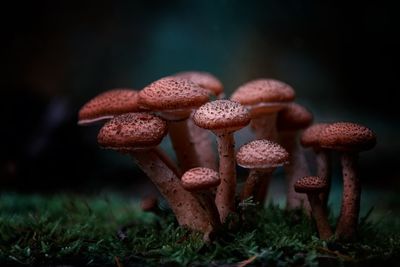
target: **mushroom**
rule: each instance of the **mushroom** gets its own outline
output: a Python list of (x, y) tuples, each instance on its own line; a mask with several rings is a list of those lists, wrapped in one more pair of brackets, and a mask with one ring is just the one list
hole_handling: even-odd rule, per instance
[(191, 229), (206, 232), (210, 224), (206, 214), (196, 199), (182, 187), (179, 179), (175, 174), (165, 163), (161, 158), (156, 147), (160, 143), (167, 132), (167, 125), (161, 118), (147, 113), (128, 113), (116, 117), (106, 123), (101, 129), (98, 135), (98, 142), (102, 147), (130, 154), (141, 168), (156, 186), (169, 204), (175, 215), (180, 225), (184, 225)]
[(335, 233), (338, 238), (346, 240), (352, 239), (355, 237), (358, 221), (360, 205), (360, 199), (361, 187), (357, 173), (358, 161), (358, 152), (372, 149), (376, 143), (376, 136), (374, 132), (368, 128), (359, 124), (348, 122), (338, 122), (328, 125), (322, 132), (320, 136), (320, 147), (335, 150), (341, 152), (341, 160), (343, 180), (343, 190), (341, 210)]
[(262, 140), (256, 140), (242, 146), (239, 150), (236, 155), (237, 164), (242, 167), (250, 169), (250, 172), (241, 193), (241, 201), (253, 196), (255, 201), (263, 204), (265, 201), (266, 193), (268, 189), (271, 177), (274, 170), (278, 167), (287, 164), (289, 159), (289, 155), (287, 151), (277, 143), (264, 139)]
[(125, 88), (119, 88), (117, 89), (113, 89), (102, 93), (93, 98), (83, 105), (79, 112), (78, 119), (78, 125), (90, 125), (101, 121), (108, 120), (114, 117), (114, 116), (126, 113), (141, 111), (138, 102), (138, 92), (134, 90)]
[(140, 206), (141, 210), (145, 212), (150, 212), (156, 215), (158, 215), (160, 214), (160, 210), (158, 206), (158, 199), (156, 196), (152, 195), (147, 195), (149, 196), (146, 196), (141, 199)]
[(230, 99), (238, 102), (247, 107), (250, 111), (252, 120), (251, 122), (251, 126), (255, 133), (257, 139), (268, 139), (273, 141), (277, 141), (277, 134), (275, 125), (276, 121), (277, 112), (283, 108), (295, 98), (295, 93), (292, 87), (280, 81), (272, 79), (258, 79), (246, 83), (239, 87), (233, 94)]
[(331, 184), (331, 163), (330, 165), (331, 155), (330, 150), (321, 148), (320, 143), (320, 133), (330, 124), (324, 123), (318, 123), (311, 126), (304, 130), (301, 136), (300, 141), (301, 145), (306, 148), (310, 147), (313, 149), (316, 156), (316, 176), (327, 179), (327, 186), (325, 191), (320, 194), (320, 196), (324, 209), (327, 210), (327, 207), (329, 196)]
[(304, 208), (307, 213), (311, 212), (305, 195), (296, 193), (294, 189), (294, 182), (301, 177), (307, 176), (310, 174), (304, 152), (302, 148), (299, 144), (299, 132), (310, 125), (313, 119), (312, 113), (302, 106), (296, 103), (291, 103), (279, 112), (277, 118), (277, 127), (279, 134), (280, 144), (290, 153), (290, 163), (284, 167), (287, 187), (287, 202), (286, 204), (288, 209)]
[(218, 186), (221, 181), (217, 172), (211, 169), (202, 167), (198, 167), (191, 169), (184, 173), (181, 179), (181, 182), (184, 189), (192, 193), (197, 199), (204, 209), (208, 215), (211, 225), (210, 229), (205, 236), (205, 240), (209, 241), (210, 235), (214, 232), (219, 228), (221, 224), (217, 207), (216, 208), (214, 197), (212, 190)]
[(170, 138), (181, 168), (183, 172), (194, 167), (200, 166), (198, 154), (189, 132), (187, 121), (193, 109), (205, 103), (209, 100), (209, 96), (208, 91), (188, 80), (175, 77), (165, 77), (150, 84), (139, 92), (139, 102), (141, 107), (156, 112), (167, 121)]
[[(195, 125), (192, 119), (188, 120), (188, 125), (191, 137), (198, 152), (199, 161), (201, 166), (217, 170), (216, 158), (215, 153), (213, 149), (211, 137), (210, 132)], [(193, 71), (188, 71), (184, 72), (181, 72), (174, 75), (176, 77), (187, 79), (207, 90), (213, 95), (220, 99), (223, 97), (223, 86), (221, 82), (213, 75), (207, 72)]]
[(333, 235), (332, 230), (329, 224), (325, 210), (319, 197), (319, 194), (324, 191), (325, 191), (328, 184), (326, 179), (321, 177), (315, 176), (306, 176), (296, 181), (294, 185), (294, 190), (299, 193), (306, 193), (311, 207), (313, 217), (316, 223), (320, 239), (324, 240), (329, 239)]
[(250, 120), (250, 115), (247, 109), (239, 103), (228, 100), (216, 100), (205, 104), (197, 109), (193, 116), (194, 123), (198, 126), (202, 128), (211, 130), (217, 137), (219, 157), (219, 175), (222, 183), (217, 187), (216, 203), (220, 216), (221, 221), (223, 224), (230, 213), (235, 211), (236, 172), (234, 153), (234, 138), (233, 133), (249, 124)]

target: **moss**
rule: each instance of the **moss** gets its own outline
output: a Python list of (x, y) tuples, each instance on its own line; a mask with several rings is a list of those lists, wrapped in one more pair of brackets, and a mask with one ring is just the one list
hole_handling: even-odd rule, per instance
[(396, 218), (390, 217), (372, 223), (365, 217), (361, 221), (358, 242), (343, 244), (332, 241), (321, 242), (316, 235), (315, 226), (299, 211), (288, 212), (272, 204), (261, 211), (250, 202), (241, 205), (241, 216), (232, 220), (239, 220), (239, 227), (226, 231), (222, 231), (218, 239), (211, 244), (204, 244), (200, 234), (193, 234), (177, 225), (169, 211), (164, 209), (162, 218), (140, 211), (137, 204), (130, 199), (114, 194), (99, 196), (58, 195), (50, 196), (3, 194), (0, 198), (0, 263), (12, 265), (40, 265), (61, 264), (102, 266), (107, 265), (142, 266), (177, 265), (215, 265), (239, 263), (255, 265), (281, 266), (350, 265), (364, 266), (384, 261), (388, 265), (398, 259), (400, 254), (400, 223)]

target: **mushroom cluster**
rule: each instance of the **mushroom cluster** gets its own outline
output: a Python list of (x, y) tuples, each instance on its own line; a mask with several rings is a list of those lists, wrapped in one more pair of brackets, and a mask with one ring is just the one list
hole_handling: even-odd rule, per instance
[[(187, 71), (165, 77), (151, 83), (139, 91), (128, 89), (114, 89), (98, 95), (83, 106), (79, 112), (78, 125), (88, 125), (98, 122), (105, 122), (97, 136), (99, 146), (130, 155), (153, 183), (168, 203), (180, 225), (204, 234), (204, 240), (209, 241), (217, 235), (223, 224), (229, 223), (228, 229), (233, 225), (230, 216), (238, 214), (238, 202), (251, 199), (262, 207), (267, 197), (269, 184), (277, 167), (284, 167), (287, 187), (287, 209), (302, 209), (314, 219), (321, 239), (328, 239), (335, 235), (342, 239), (355, 238), (360, 205), (360, 182), (357, 173), (357, 152), (372, 149), (376, 142), (376, 136), (370, 129), (358, 124), (347, 122), (312, 124), (313, 116), (311, 112), (294, 101), (295, 90), (286, 83), (271, 79), (259, 79), (248, 82), (238, 87), (229, 99), (224, 99), (223, 85), (215, 76), (207, 72)], [(327, 218), (327, 206), (331, 180), (331, 154), (334, 150), (340, 152), (343, 171), (343, 195), (340, 216), (334, 233)], [(251, 127), (255, 139), (235, 150), (235, 132), (245, 127)], [(177, 158), (176, 163), (158, 146), (168, 134)], [(313, 148), (316, 161), (316, 174), (311, 174), (303, 152), (305, 148)], [(242, 184), (237, 179), (236, 170), (237, 166), (249, 169), (249, 174)], [(155, 210), (157, 199), (152, 198), (142, 204), (143, 210)], [(216, 135), (218, 158), (215, 154), (211, 134)]]

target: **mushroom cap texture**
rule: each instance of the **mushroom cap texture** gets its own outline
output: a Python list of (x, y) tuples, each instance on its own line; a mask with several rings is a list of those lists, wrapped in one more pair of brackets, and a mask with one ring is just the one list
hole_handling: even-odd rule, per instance
[(375, 146), (376, 142), (376, 136), (374, 132), (368, 128), (359, 124), (347, 122), (339, 122), (328, 125), (321, 133), (320, 138), (320, 144), (322, 148), (326, 148), (344, 152), (358, 152), (371, 149)]
[(94, 120), (97, 118), (108, 116), (113, 116), (125, 113), (139, 111), (140, 109), (138, 102), (138, 92), (134, 90), (130, 89), (119, 88), (104, 92), (98, 95), (90, 100), (80, 109), (78, 117), (79, 121), (86, 120)]
[(323, 191), (327, 189), (328, 187), (328, 180), (325, 178), (320, 177), (316, 176), (307, 176), (297, 180), (294, 185), (294, 188), (296, 192), (301, 193), (318, 193)]
[(306, 128), (311, 124), (313, 120), (313, 116), (311, 112), (304, 107), (296, 103), (291, 103), (278, 113), (277, 120), (277, 129), (280, 131), (294, 131)]
[(223, 92), (223, 86), (220, 80), (210, 73), (206, 72), (198, 71), (187, 71), (183, 72), (180, 72), (174, 75), (176, 77), (187, 79), (200, 86), (201, 87), (210, 91), (215, 95), (217, 96)]
[(327, 123), (317, 123), (313, 125), (312, 125), (303, 131), (302, 136), (301, 134), (300, 142), (303, 147), (312, 147), (319, 148), (320, 146), (320, 136), (322, 132), (329, 124)]
[(101, 128), (97, 138), (100, 145), (105, 148), (122, 149), (126, 149), (145, 148), (157, 146), (160, 143), (167, 132), (167, 123), (158, 117), (147, 113), (127, 113), (113, 118), (109, 121)]
[(239, 150), (236, 155), (237, 164), (242, 167), (252, 169), (265, 168), (269, 168), (281, 166), (289, 162), (289, 154), (283, 147), (276, 143), (265, 139), (260, 140), (256, 140), (248, 143), (242, 146)]
[(192, 192), (206, 190), (214, 188), (219, 185), (221, 181), (218, 172), (208, 168), (201, 167), (197, 167), (189, 170), (184, 173), (181, 179), (181, 183), (185, 190), (192, 191)]
[(209, 91), (192, 82), (189, 80), (171, 76), (162, 78), (154, 82), (142, 89), (139, 93), (139, 102), (141, 107), (155, 111), (164, 111), (180, 109), (191, 109), (196, 108), (207, 102), (209, 99)]
[(240, 86), (231, 96), (231, 100), (236, 101), (244, 105), (253, 105), (265, 102), (289, 102), (293, 101), (295, 97), (295, 93), (292, 87), (285, 83), (277, 80), (271, 79), (256, 79), (248, 82)]
[(193, 116), (193, 119), (196, 125), (202, 128), (219, 131), (220, 130), (235, 131), (239, 129), (244, 127), (249, 124), (251, 119), (249, 111), (245, 107), (238, 103), (233, 101), (227, 100), (214, 100), (216, 101), (209, 102), (203, 105), (196, 110)]

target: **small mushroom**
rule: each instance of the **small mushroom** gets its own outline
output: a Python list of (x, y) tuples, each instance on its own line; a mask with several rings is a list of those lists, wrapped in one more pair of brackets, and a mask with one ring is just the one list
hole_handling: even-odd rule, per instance
[(347, 122), (338, 122), (328, 125), (322, 132), (320, 136), (320, 147), (335, 150), (341, 152), (341, 160), (343, 179), (343, 189), (342, 202), (339, 220), (336, 229), (336, 236), (341, 239), (347, 240), (352, 239), (355, 237), (358, 221), (360, 205), (360, 200), (361, 186), (357, 172), (358, 164), (358, 152), (372, 149), (376, 143), (376, 136), (374, 132), (368, 128), (358, 124)]
[(170, 138), (181, 168), (183, 172), (189, 169), (200, 166), (198, 154), (199, 154), (191, 137), (187, 121), (193, 109), (198, 107), (205, 103), (209, 100), (209, 92), (188, 80), (175, 77), (165, 77), (150, 84), (139, 92), (139, 102), (141, 107), (156, 112), (167, 121)]
[(192, 169), (191, 169), (184, 173), (181, 179), (181, 182), (184, 189), (192, 193), (198, 200), (201, 205), (208, 215), (210, 220), (211, 224), (210, 230), (206, 233), (205, 237), (206, 241), (210, 239), (210, 235), (214, 232), (219, 228), (221, 224), (217, 207), (216, 206), (212, 190), (218, 186), (221, 181), (217, 172), (211, 169), (202, 167), (197, 167)]
[(289, 159), (289, 155), (287, 151), (277, 143), (265, 139), (263, 140), (256, 140), (242, 146), (239, 150), (236, 155), (237, 164), (242, 167), (250, 169), (249, 175), (245, 183), (241, 193), (241, 199), (242, 201), (254, 195), (254, 200), (263, 204), (265, 201), (266, 193), (268, 190), (269, 184), (273, 171), (278, 167), (287, 164)]
[(230, 213), (235, 211), (236, 172), (236, 167), (234, 153), (234, 138), (233, 133), (249, 124), (250, 120), (250, 115), (247, 109), (243, 106), (236, 102), (228, 100), (216, 100), (205, 104), (197, 109), (193, 116), (194, 123), (198, 126), (202, 128), (211, 130), (217, 137), (219, 157), (219, 175), (222, 183), (217, 187), (216, 203), (220, 216), (221, 221), (223, 224)]
[(150, 212), (156, 214), (154, 215), (159, 215), (160, 211), (159, 207), (158, 206), (158, 199), (156, 196), (152, 195), (147, 195), (149, 196), (146, 196), (141, 199), (140, 206), (141, 210), (145, 212)]
[(316, 176), (307, 176), (300, 179), (295, 182), (294, 187), (295, 191), (299, 193), (306, 193), (311, 207), (313, 217), (316, 223), (320, 239), (325, 240), (330, 238), (333, 234), (327, 218), (327, 215), (322, 205), (322, 203), (318, 195), (325, 190), (328, 185), (326, 179)]
[(276, 120), (277, 112), (283, 108), (295, 98), (295, 93), (292, 87), (280, 81), (272, 79), (258, 79), (246, 83), (240, 86), (232, 95), (230, 99), (238, 102), (247, 107), (250, 111), (252, 120), (251, 125), (255, 133), (257, 139), (266, 139), (274, 141), (277, 141)]
[[(200, 165), (201, 166), (217, 170), (216, 157), (215, 153), (213, 149), (211, 135), (210, 137), (210, 132), (195, 125), (192, 119), (188, 119), (188, 125), (189, 129), (192, 140), (195, 146), (198, 150), (198, 154)], [(187, 79), (207, 90), (213, 95), (220, 99), (223, 97), (223, 86), (221, 82), (213, 75), (207, 72), (195, 71), (188, 71), (184, 72), (181, 72), (174, 75), (176, 77)]]
[(159, 155), (157, 147), (167, 132), (167, 125), (161, 118), (147, 113), (128, 113), (116, 117), (107, 122), (101, 129), (98, 135), (98, 142), (104, 148), (111, 149), (126, 153), (132, 156), (137, 163), (156, 186), (169, 204), (175, 215), (180, 225), (188, 226), (191, 229), (206, 232), (210, 224), (206, 214), (196, 199), (182, 187), (179, 179), (175, 174), (165, 163)]
[(125, 88), (119, 88), (117, 89), (113, 89), (102, 93), (93, 98), (85, 104), (82, 107), (79, 112), (78, 119), (78, 125), (89, 125), (93, 124), (97, 122), (108, 120), (114, 117), (114, 116), (126, 113), (141, 111), (138, 102), (138, 92), (134, 90)]
[(278, 113), (277, 122), (277, 127), (279, 135), (280, 144), (287, 150), (290, 155), (290, 163), (284, 166), (287, 189), (287, 202), (286, 204), (288, 209), (304, 208), (307, 213), (311, 211), (307, 199), (305, 195), (296, 193), (294, 189), (294, 182), (301, 177), (308, 176), (310, 174), (304, 152), (302, 148), (299, 144), (299, 132), (303, 129), (307, 127), (312, 123), (313, 117), (312, 113), (302, 106), (296, 103), (292, 103), (288, 105)]
[(321, 148), (320, 143), (320, 133), (330, 124), (324, 123), (317, 123), (304, 130), (301, 136), (300, 141), (301, 145), (306, 148), (309, 147), (313, 149), (316, 156), (316, 174), (318, 177), (325, 178), (327, 181), (328, 186), (324, 192), (322, 192), (320, 196), (324, 209), (327, 210), (329, 196), (331, 184), (331, 163), (330, 165), (331, 157), (331, 152), (329, 149), (325, 149)]

